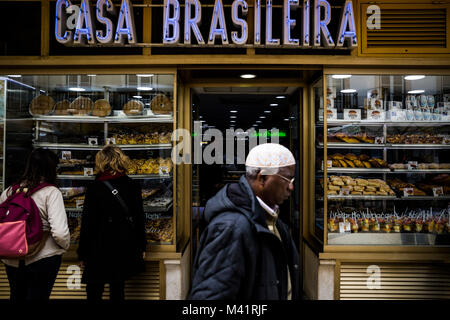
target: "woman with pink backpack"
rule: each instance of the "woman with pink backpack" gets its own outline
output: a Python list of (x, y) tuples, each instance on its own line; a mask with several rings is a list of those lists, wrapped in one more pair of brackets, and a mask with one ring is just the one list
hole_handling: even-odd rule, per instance
[[(11, 301), (20, 302), (27, 301), (48, 300), (58, 273), (61, 263), (62, 255), (70, 246), (70, 236), (62, 194), (56, 186), (56, 170), (58, 162), (57, 156), (50, 150), (40, 148), (34, 150), (28, 158), (24, 174), (19, 181), (5, 190), (0, 197), (0, 218), (5, 228), (9, 227), (14, 224), (26, 223), (27, 229), (24, 249), (19, 248), (17, 253), (9, 253), (10, 258), (2, 260), (5, 265), (10, 287), (10, 295)], [(20, 213), (25, 216), (39, 215), (41, 221), (37, 218), (38, 225), (29, 226), (30, 218), (23, 218), (27, 221), (20, 221)], [(14, 236), (12, 228), (6, 230), (1, 236)], [(18, 218), (14, 221), (8, 221), (8, 216), (16, 214)], [(21, 212), (17, 213), (17, 206), (23, 207)]]

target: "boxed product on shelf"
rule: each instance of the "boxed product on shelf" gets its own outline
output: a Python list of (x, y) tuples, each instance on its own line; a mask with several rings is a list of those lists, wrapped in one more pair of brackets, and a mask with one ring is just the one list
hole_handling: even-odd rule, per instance
[(344, 109), (344, 120), (361, 120), (361, 109)]
[(389, 109), (386, 113), (386, 120), (402, 122), (400, 121), (407, 121), (407, 119), (406, 110), (402, 109)]
[(374, 121), (385, 121), (385, 111), (381, 110), (368, 110), (367, 113), (367, 120)]

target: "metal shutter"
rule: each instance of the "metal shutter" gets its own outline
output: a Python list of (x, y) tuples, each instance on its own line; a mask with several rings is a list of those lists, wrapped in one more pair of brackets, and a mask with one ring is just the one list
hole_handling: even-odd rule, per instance
[[(125, 293), (126, 299), (135, 300), (157, 300), (161, 299), (160, 292), (160, 276), (159, 261), (154, 262), (147, 262), (146, 268), (146, 272), (135, 277), (126, 282)], [(67, 268), (74, 263), (68, 262), (63, 262), (62, 264), (51, 295), (50, 299), (86, 299), (85, 286), (83, 283), (80, 289), (69, 290), (67, 284), (67, 280), (71, 273), (67, 273)], [(0, 299), (9, 299), (10, 292), (9, 285), (4, 265), (0, 263)], [(109, 299), (109, 286), (105, 285), (104, 299)]]
[(405, 4), (390, 5), (384, 4), (376, 4), (380, 7), (381, 13), (380, 21), (381, 23), (381, 29), (375, 29), (371, 30), (367, 28), (366, 23), (371, 14), (367, 14), (368, 4), (361, 5), (362, 53), (414, 53), (418, 54), (429, 53), (450, 53), (449, 35), (450, 9), (450, 4), (423, 5)]
[[(363, 264), (341, 263), (339, 281), (339, 297), (341, 300), (364, 299), (382, 299), (386, 300), (395, 299), (450, 299), (450, 265), (406, 264), (389, 264), (383, 263)], [(380, 272), (380, 276), (377, 288), (368, 288), (374, 284), (368, 279), (373, 273), (367, 271), (370, 265), (375, 265), (379, 267)]]

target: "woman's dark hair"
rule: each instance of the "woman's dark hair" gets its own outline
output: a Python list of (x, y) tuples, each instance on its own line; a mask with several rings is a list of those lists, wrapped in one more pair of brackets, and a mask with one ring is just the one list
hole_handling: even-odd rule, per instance
[(59, 161), (55, 153), (47, 149), (37, 148), (31, 152), (31, 153), (28, 157), (24, 173), (22, 177), (20, 178), (19, 183), (22, 184), (30, 190), (34, 189), (36, 187), (42, 182), (56, 184), (56, 171), (57, 165)]

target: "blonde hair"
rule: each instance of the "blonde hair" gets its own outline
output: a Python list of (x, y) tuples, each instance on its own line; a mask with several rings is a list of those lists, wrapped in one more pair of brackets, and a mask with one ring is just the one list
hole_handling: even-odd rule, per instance
[(111, 174), (123, 173), (127, 173), (129, 167), (131, 162), (128, 156), (127, 157), (119, 147), (113, 146), (108, 145), (96, 154), (96, 173), (100, 174), (106, 171), (113, 173)]

